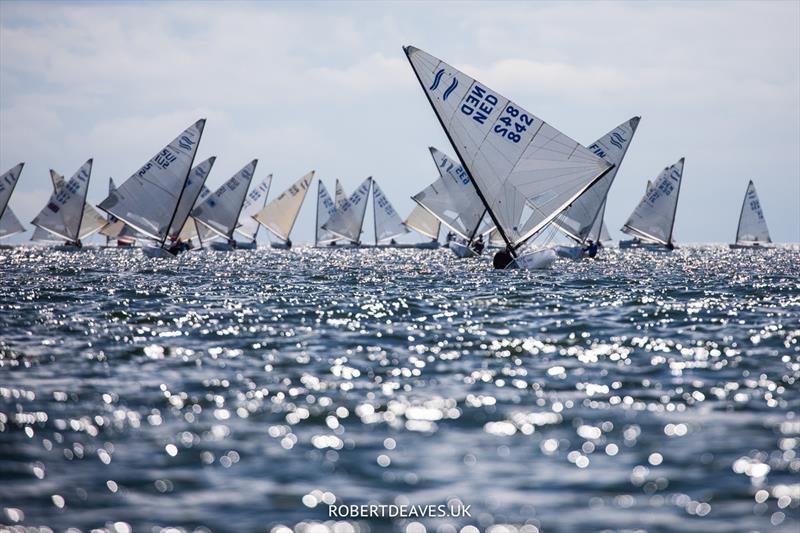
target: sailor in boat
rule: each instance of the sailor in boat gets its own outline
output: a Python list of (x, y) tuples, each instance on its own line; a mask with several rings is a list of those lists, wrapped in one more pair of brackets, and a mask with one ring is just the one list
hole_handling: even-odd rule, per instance
[(390, 241), (390, 245), (393, 246), (395, 246), (397, 243), (393, 237)]
[(286, 241), (286, 245), (287, 249), (291, 249), (292, 245), (292, 241), (287, 237)]
[(65, 241), (65, 246), (69, 246), (73, 247), (82, 248), (82, 243), (80, 239), (75, 240), (77, 241)]
[(474, 252), (478, 255), (481, 255), (483, 250), (484, 250), (485, 244), (484, 245), (483, 235), (480, 235), (476, 241), (472, 243), (472, 248)]
[(237, 247), (237, 242), (236, 240), (231, 238), (232, 239), (228, 239), (228, 243), (230, 247), (231, 246), (232, 249), (236, 249)]
[(598, 244), (593, 241), (594, 240), (589, 239), (586, 246), (583, 250), (588, 257), (593, 258), (597, 255), (598, 249)]
[(446, 243), (448, 244), (453, 240), (454, 236), (453, 232), (449, 231), (448, 232), (446, 236)]

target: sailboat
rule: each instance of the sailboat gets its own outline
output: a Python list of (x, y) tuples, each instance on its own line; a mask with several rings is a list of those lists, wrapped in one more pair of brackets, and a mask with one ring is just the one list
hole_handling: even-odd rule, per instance
[(625, 233), (632, 235), (635, 239), (619, 242), (620, 248), (645, 248), (657, 250), (674, 250), (673, 233), (675, 218), (684, 168), (685, 158), (681, 158), (678, 162), (664, 169), (648, 188), (646, 193), (621, 230)]
[[(599, 157), (616, 166), (580, 196), (554, 221), (553, 225), (577, 245), (572, 247), (564, 246), (557, 248), (558, 256), (579, 258), (588, 250), (590, 257), (597, 252), (596, 246), (587, 246), (590, 240), (593, 245), (599, 241), (607, 195), (611, 187), (640, 121), (640, 117), (634, 117), (619, 125), (604, 136), (588, 146), (589, 150)], [(598, 227), (594, 228), (597, 221)]]
[(252, 217), (267, 204), (268, 196), (272, 180), (272, 174), (270, 174), (255, 187), (252, 187), (245, 200), (236, 233), (245, 238), (245, 241), (236, 241), (236, 249), (257, 249), (257, 238), (261, 225)]
[[(318, 180), (318, 187), (315, 226), (315, 234), (314, 247), (319, 247), (323, 245), (331, 245), (336, 241), (337, 236), (328, 231), (323, 229), (323, 225), (336, 213), (336, 205), (330, 195), (322, 180)], [(338, 193), (339, 184), (337, 179), (336, 185)]]
[[(132, 247), (137, 239), (132, 235), (123, 235), (123, 232), (129, 233), (134, 233), (135, 231), (113, 215), (108, 215), (108, 222), (105, 227), (100, 230), (100, 233), (106, 237), (106, 247), (110, 247), (110, 242), (113, 238), (117, 240), (117, 247), (127, 248)], [(113, 193), (117, 188), (113, 178), (109, 177), (108, 188), (108, 194)], [(124, 230), (131, 230), (127, 232)]]
[[(81, 242), (93, 234), (104, 229), (108, 222), (99, 212), (87, 202), (83, 208), (83, 213), (81, 221), (78, 240)], [(48, 243), (60, 243), (64, 241), (63, 237), (55, 234), (41, 227), (35, 227), (31, 240), (34, 241)], [(50, 176), (53, 188), (53, 192), (56, 194), (61, 191), (65, 184), (64, 176), (51, 169)]]
[(182, 133), (150, 159), (145, 165), (122, 184), (98, 205), (100, 209), (124, 222), (157, 242), (157, 246), (143, 248), (143, 252), (150, 257), (175, 257), (168, 249), (167, 242), (179, 206), (186, 187), (205, 124), (204, 118), (185, 129)]
[(292, 244), (289, 238), (297, 217), (314, 176), (313, 170), (300, 178), (286, 190), (256, 213), (253, 218), (281, 240), (280, 242), (272, 242), (271, 246), (275, 248), (290, 249)]
[(455, 238), (448, 239), (448, 246), (458, 258), (474, 257), (480, 254), (479, 247), (473, 246), (473, 242), (484, 224), (486, 210), (481, 199), (463, 167), (444, 153), (433, 147), (429, 147), (430, 152), (439, 173), (440, 177), (422, 191), (411, 197), (415, 202), (441, 221), (461, 239)]
[(410, 232), (378, 184), (374, 179), (372, 185), (373, 200), (374, 234), (376, 247), (401, 247), (395, 241), (396, 237)]
[(322, 225), (323, 229), (355, 246), (361, 246), (361, 241), (360, 236), (362, 231), (368, 200), (369, 191), (373, 181), (371, 177), (367, 177), (361, 184), (342, 204), (330, 218), (326, 223)]
[(4, 239), (22, 232), (26, 230), (22, 225), (17, 217), (8, 204), (25, 163), (19, 163), (0, 176), (0, 239)]
[(234, 236), (247, 194), (258, 160), (254, 159), (237, 172), (222, 185), (209, 197), (191, 211), (192, 216), (197, 224), (199, 224), (216, 236), (224, 240), (210, 243), (212, 249), (220, 251), (228, 251), (236, 248), (236, 242)]
[(404, 222), (407, 227), (432, 240), (413, 245), (414, 248), (431, 249), (437, 249), (440, 245), (438, 239), (441, 227), (441, 221), (428, 211), (419, 205), (415, 205), (411, 212)]
[(47, 204), (39, 213), (32, 222), (33, 225), (55, 236), (65, 243), (60, 249), (69, 250), (77, 250), (83, 247), (81, 239), (81, 225), (83, 218), (91, 173), (93, 160), (89, 158), (67, 182), (52, 192)]
[(493, 260), (494, 268), (548, 268), (556, 260), (553, 250), (521, 251), (527, 242), (536, 235), (589, 188), (615, 167), (515, 103), (437, 58), (409, 45), (404, 50), (420, 84), (488, 213), (506, 243), (506, 249), (497, 252)]
[(728, 246), (732, 249), (762, 249), (767, 247), (772, 242), (769, 233), (767, 225), (753, 181), (751, 180), (748, 184), (740, 213), (739, 222), (737, 228), (736, 239), (735, 243)]

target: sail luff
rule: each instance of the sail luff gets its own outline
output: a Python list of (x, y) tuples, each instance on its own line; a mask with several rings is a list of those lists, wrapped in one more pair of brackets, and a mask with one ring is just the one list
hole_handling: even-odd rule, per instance
[(428, 92), (425, 90), (425, 86), (410, 57), (411, 47), (404, 46), (403, 49), (411, 67), (433, 111), (446, 135), (457, 155), (462, 166), (467, 173), (478, 195), (486, 208), (496, 227), (506, 243), (508, 248), (512, 248), (511, 242), (499, 224), (499, 220), (492, 210), (490, 206), (476, 182), (472, 177), (464, 158), (458, 148), (443, 120), (433, 103), (432, 99)]

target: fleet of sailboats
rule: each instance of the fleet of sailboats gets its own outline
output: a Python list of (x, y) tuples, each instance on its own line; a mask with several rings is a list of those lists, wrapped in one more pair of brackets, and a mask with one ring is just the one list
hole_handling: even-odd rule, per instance
[[(333, 198), (322, 181), (318, 181), (314, 246), (330, 248), (438, 248), (441, 230), (446, 230), (448, 248), (459, 258), (479, 257), (485, 248), (496, 249), (492, 262), (495, 268), (549, 268), (559, 256), (574, 258), (595, 257), (599, 246), (611, 240), (604, 221), (609, 193), (638, 127), (641, 117), (632, 117), (586, 147), (488, 86), (423, 50), (410, 46), (403, 48), (410, 65), (456, 157), (434, 147), (428, 148), (438, 171), (437, 179), (413, 196), (414, 208), (404, 220), (377, 182), (369, 176), (348, 196), (337, 178)], [(203, 118), (188, 127), (118, 187), (110, 177), (107, 197), (97, 205), (106, 217), (86, 201), (94, 160), (88, 159), (69, 180), (51, 169), (52, 194), (33, 222), (33, 240), (67, 250), (82, 250), (84, 240), (98, 232), (121, 247), (140, 243), (146, 256), (168, 258), (197, 247), (220, 251), (255, 249), (261, 225), (277, 240), (270, 243), (273, 248), (292, 248), (290, 237), (315, 174), (313, 170), (299, 178), (273, 200), (269, 199), (273, 174), (253, 185), (258, 160), (252, 160), (211, 193), (205, 184), (215, 164), (216, 156), (193, 165), (206, 123)], [(619, 242), (619, 248), (674, 249), (674, 227), (685, 162), (683, 157), (646, 184), (645, 193), (621, 230), (634, 238)], [(733, 249), (764, 249), (772, 242), (754, 183), (749, 181), (741, 209)], [(24, 166), (22, 162), (0, 175), (0, 240), (26, 231), (9, 204)], [(371, 200), (374, 244), (363, 242), (364, 224)], [(414, 231), (427, 240), (413, 244), (401, 243), (396, 240)], [(567, 246), (549, 243), (557, 234), (573, 243)]]

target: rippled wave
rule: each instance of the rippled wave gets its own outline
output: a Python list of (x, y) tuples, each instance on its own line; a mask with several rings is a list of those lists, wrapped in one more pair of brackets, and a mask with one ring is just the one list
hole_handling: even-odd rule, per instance
[[(796, 531), (800, 525), (800, 383), (800, 253), (788, 249), (750, 252), (709, 247), (663, 252), (605, 250), (598, 261), (559, 261), (552, 271), (493, 272), (487, 260), (459, 262), (444, 250), (331, 250), (192, 252), (172, 261), (144, 258), (139, 251), (109, 249), (70, 253), (27, 248), (0, 252), (0, 523), (67, 530), (158, 531), (172, 526), (187, 531), (492, 531)], [(346, 520), (329, 517), (329, 504), (469, 504), (472, 517)]]

